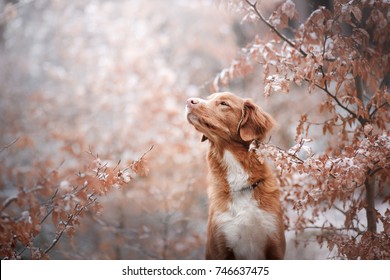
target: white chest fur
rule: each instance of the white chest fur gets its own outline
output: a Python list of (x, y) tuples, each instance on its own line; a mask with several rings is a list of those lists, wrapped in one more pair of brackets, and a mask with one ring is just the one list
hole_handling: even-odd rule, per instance
[(224, 159), (227, 169), (227, 180), (232, 191), (232, 201), (227, 211), (222, 213), (217, 214), (216, 221), (220, 229), (225, 236), (227, 242), (227, 246), (231, 248), (238, 259), (264, 259), (267, 240), (269, 235), (276, 231), (276, 220), (273, 214), (259, 208), (257, 201), (253, 197), (250, 191), (238, 192), (237, 191), (248, 185), (248, 175), (242, 167), (240, 163), (236, 160), (233, 154), (225, 150)]

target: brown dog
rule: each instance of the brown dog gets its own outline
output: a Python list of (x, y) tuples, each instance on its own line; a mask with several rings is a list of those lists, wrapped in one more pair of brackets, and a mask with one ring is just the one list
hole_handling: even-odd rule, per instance
[(283, 218), (279, 198), (280, 194), (278, 186), (272, 170), (267, 164), (259, 161), (254, 153), (248, 152), (250, 143), (254, 140), (262, 140), (274, 125), (274, 120), (249, 99), (242, 99), (231, 93), (217, 93), (212, 95), (206, 100), (195, 98), (188, 99), (186, 109), (188, 121), (202, 134), (202, 141), (209, 140), (210, 144), (208, 155), (209, 179), (208, 193), (209, 201), (208, 234), (206, 249), (206, 259), (283, 259), (285, 251), (285, 242)]

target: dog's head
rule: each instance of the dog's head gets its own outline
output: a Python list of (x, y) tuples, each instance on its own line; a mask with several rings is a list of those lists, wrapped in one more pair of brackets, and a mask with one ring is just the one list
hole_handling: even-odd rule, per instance
[(187, 100), (186, 111), (188, 120), (197, 130), (203, 134), (202, 141), (208, 139), (214, 143), (220, 142), (222, 140), (226, 142), (234, 142), (247, 143), (256, 140), (262, 140), (273, 127), (275, 122), (271, 116), (266, 113), (250, 99), (243, 99), (231, 93), (214, 93), (205, 100), (198, 98), (191, 98)]

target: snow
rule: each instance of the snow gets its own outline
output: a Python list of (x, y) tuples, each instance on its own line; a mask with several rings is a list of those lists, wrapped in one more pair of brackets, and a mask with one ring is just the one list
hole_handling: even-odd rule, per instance
[(281, 25), (280, 24), (280, 18), (276, 18), (272, 20), (272, 24), (275, 26)]
[(124, 171), (123, 173), (122, 171), (121, 177), (125, 183), (129, 183), (131, 179), (131, 175), (130, 174), (128, 171)]
[(289, 0), (287, 0), (282, 6), (282, 12), (286, 14), (289, 19), (293, 18), (295, 14), (295, 3), (293, 1)]
[(30, 224), (32, 224), (32, 221), (29, 211), (25, 210), (27, 211), (23, 211), (21, 215), (21, 219), (25, 221)]
[(2, 205), (3, 205), (3, 207), (8, 204), (12, 201), (17, 199), (17, 196), (11, 196), (9, 197), (4, 201)]
[(59, 188), (63, 191), (69, 191), (70, 189), (70, 185), (69, 181), (65, 180), (62, 180), (60, 183)]

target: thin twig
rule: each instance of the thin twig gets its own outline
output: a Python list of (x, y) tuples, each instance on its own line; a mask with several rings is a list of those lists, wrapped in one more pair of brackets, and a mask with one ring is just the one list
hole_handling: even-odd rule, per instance
[(20, 137), (16, 138), (15, 140), (8, 144), (3, 146), (0, 150), (0, 153), (7, 149), (17, 142), (20, 138)]
[[(63, 234), (74, 218), (79, 216), (81, 212), (85, 209), (90, 205), (94, 203), (97, 199), (95, 196), (90, 202), (83, 206), (79, 208), (74, 214), (70, 214), (68, 220), (64, 223), (64, 227), (56, 236), (49, 247), (46, 249), (45, 249), (44, 253), (46, 254), (50, 252), (58, 242), (63, 235)], [(75, 210), (78, 208), (79, 204), (80, 203), (77, 203), (74, 208)]]
[[(358, 116), (355, 112), (351, 111), (348, 107), (344, 106), (336, 96), (331, 93), (328, 89), (326, 81), (325, 80), (325, 85), (324, 87), (318, 84), (319, 83), (314, 83), (314, 85), (318, 88), (322, 90), (337, 103), (337, 105), (352, 115), (352, 117), (357, 119), (361, 124), (363, 127), (367, 122), (367, 120), (365, 118)], [(310, 83), (311, 82), (309, 79), (305, 78), (305, 81)]]
[(387, 101), (385, 102), (378, 107), (370, 114), (370, 118), (372, 118), (378, 110), (380, 110), (382, 107), (390, 105), (389, 104)]
[[(332, 119), (328, 119), (330, 120), (327, 120), (323, 122), (314, 122), (306, 121), (302, 122), (304, 123), (312, 125), (324, 125), (330, 122), (331, 120), (332, 122)], [(333, 124), (333, 126), (342, 126), (345, 124), (343, 123), (339, 124)]]
[(115, 171), (117, 167), (118, 167), (121, 162), (121, 160), (120, 158), (116, 165), (113, 169), (113, 171)]
[(139, 160), (143, 159), (154, 147), (154, 145), (152, 145), (149, 149), (149, 150), (144, 153)]
[[(50, 215), (54, 210), (55, 208), (55, 206), (52, 206), (52, 207), (41, 220), (40, 223), (41, 224), (45, 223), (44, 222)], [(52, 204), (54, 199), (57, 195), (59, 190), (58, 187), (55, 192), (49, 201), (50, 202), (45, 204), (53, 205)]]
[[(295, 153), (290, 153), (279, 147), (275, 145), (271, 144), (265, 144), (276, 149), (280, 152), (287, 155), (291, 157), (295, 160), (294, 162), (298, 164), (304, 164), (305, 162), (306, 161), (297, 156), (297, 153), (301, 150), (303, 146), (303, 143), (302, 140), (298, 149)], [(335, 179), (338, 177), (329, 171), (329, 176)], [(316, 168), (317, 171), (323, 173), (324, 171), (319, 168)], [(310, 165), (309, 165), (310, 167), (312, 166)], [(257, 147), (258, 149), (258, 146)]]
[[(351, 230), (356, 232), (360, 234), (362, 231), (358, 228), (353, 227), (349, 228), (345, 227), (343, 228), (339, 228), (327, 226), (307, 226), (303, 227), (303, 230), (308, 229), (328, 230), (329, 231), (346, 231)], [(299, 230), (296, 228), (289, 228), (289, 230)]]
[(284, 41), (296, 50), (305, 57), (308, 55), (307, 53), (300, 48), (299, 48), (290, 40), (284, 35), (263, 16), (257, 8), (257, 1), (256, 1), (253, 3), (252, 4), (249, 0), (245, 0), (249, 6), (250, 6), (261, 21), (262, 21), (271, 29)]
[[(245, 0), (249, 6), (250, 6), (261, 21), (262, 21), (278, 35), (281, 39), (287, 43), (305, 57), (309, 56), (308, 55), (307, 53), (300, 48), (299, 48), (290, 40), (284, 35), (263, 16), (260, 12), (257, 7), (257, 2), (252, 3), (248, 0)], [(320, 89), (321, 89), (328, 94), (327, 95), (333, 99), (337, 104), (339, 106), (350, 114), (360, 122), (363, 127), (367, 122), (368, 121), (364, 118), (359, 116), (341, 103), (335, 95), (333, 95), (328, 89), (327, 82), (325, 79), (325, 82), (324, 87), (316, 83), (314, 83), (315, 86)], [(325, 74), (322, 66), (321, 65), (320, 69), (322, 72), (323, 78), (325, 78)], [(306, 78), (304, 79), (308, 82), (311, 82)]]
[(1, 209), (1, 212), (5, 210), (11, 203), (17, 201), (17, 197), (9, 197), (9, 198), (5, 200)]
[(335, 205), (332, 205), (333, 208), (340, 212), (344, 215), (347, 215), (347, 213), (342, 209)]
[[(46, 214), (41, 220), (39, 224), (42, 225), (47, 218), (51, 215), (54, 210), (55, 207), (53, 206)], [(56, 197), (59, 190), (58, 187), (55, 192), (48, 202), (44, 203), (47, 205), (51, 205), (52, 204), (55, 197)], [(15, 255), (19, 256), (22, 255), (24, 252), (28, 247), (29, 246), (25, 246), (20, 252)], [(31, 242), (33, 241), (35, 237), (31, 240)]]
[(144, 152), (144, 153), (138, 160), (134, 161), (131, 165), (131, 167), (137, 164), (138, 163), (140, 163), (143, 159), (154, 147), (154, 145), (152, 145), (149, 149), (148, 151)]

